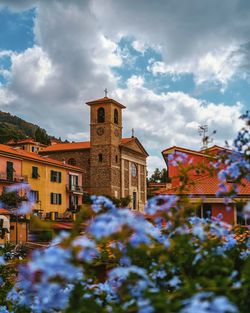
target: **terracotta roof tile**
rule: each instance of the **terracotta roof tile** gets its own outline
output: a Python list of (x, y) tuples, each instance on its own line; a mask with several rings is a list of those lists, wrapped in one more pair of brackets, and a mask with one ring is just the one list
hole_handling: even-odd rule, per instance
[[(197, 195), (201, 195), (199, 196), (206, 195), (215, 196), (217, 191), (218, 191), (218, 186), (220, 182), (216, 176), (211, 177), (209, 176), (205, 176), (194, 180), (194, 185), (191, 185), (186, 193), (188, 194)], [(243, 185), (239, 185), (238, 188), (238, 195), (241, 196), (250, 196), (250, 182), (248, 182), (245, 178), (243, 181)], [(162, 189), (158, 192), (161, 194), (178, 194), (178, 188), (174, 188), (166, 190)], [(229, 190), (230, 188), (231, 183), (225, 183)]]
[(121, 108), (124, 109), (122, 108), (127, 108), (124, 105), (113, 99), (111, 98), (106, 97), (102, 98), (91, 101), (86, 102), (86, 104), (91, 106), (91, 105), (95, 104), (99, 104), (112, 103), (117, 105)]
[(13, 145), (26, 144), (37, 144), (41, 146), (45, 146), (45, 147), (47, 146), (39, 142), (37, 142), (30, 138), (31, 139), (26, 139), (17, 141), (11, 140), (7, 142), (7, 145), (11, 145), (15, 146)]
[(49, 146), (38, 153), (42, 154), (46, 154), (46, 152), (60, 151), (71, 150), (77, 150), (90, 149), (90, 142), (76, 142), (72, 143), (62, 143), (56, 144)]
[(7, 209), (1, 208), (0, 209), (0, 216), (1, 214), (6, 215), (10, 215), (11, 214)]
[(24, 150), (19, 149), (15, 149), (6, 145), (0, 144), (0, 154), (1, 152), (5, 153), (10, 154), (17, 157), (31, 160), (40, 162), (54, 165), (73, 170), (80, 171), (82, 172), (83, 170), (81, 168), (66, 164), (65, 164), (62, 162), (55, 160), (51, 158), (44, 157), (36, 153), (30, 152), (28, 152)]
[[(56, 144), (49, 146), (41, 151), (39, 151), (39, 154), (46, 154), (46, 152), (66, 151), (69, 150), (79, 150), (90, 149), (90, 143), (89, 141), (87, 142), (80, 142), (68, 143), (64, 143)], [(131, 138), (123, 138), (122, 140), (122, 144), (125, 144), (135, 139), (136, 138), (129, 137)]]

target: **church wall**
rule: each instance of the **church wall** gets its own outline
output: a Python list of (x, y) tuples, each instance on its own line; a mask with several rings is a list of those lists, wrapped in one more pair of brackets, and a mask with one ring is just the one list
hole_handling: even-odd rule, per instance
[(47, 152), (47, 155), (52, 158), (61, 161), (65, 160), (66, 163), (68, 163), (69, 159), (74, 158), (76, 161), (76, 166), (81, 168), (84, 169), (83, 178), (83, 188), (85, 189), (89, 189), (90, 187), (90, 150), (83, 150), (79, 151), (65, 151), (51, 152)]
[[(122, 195), (125, 196), (131, 195), (130, 196), (132, 201), (133, 194), (136, 191), (137, 199), (137, 209), (143, 212), (146, 199), (146, 158), (130, 151), (123, 149), (122, 153), (123, 171), (122, 175), (123, 185)], [(134, 178), (131, 173), (131, 166), (133, 162), (137, 168), (137, 174)], [(131, 200), (130, 206), (132, 209), (133, 203)]]

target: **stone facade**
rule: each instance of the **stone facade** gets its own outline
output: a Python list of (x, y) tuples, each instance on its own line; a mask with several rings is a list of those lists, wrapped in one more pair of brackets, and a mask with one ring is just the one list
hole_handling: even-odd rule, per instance
[(53, 152), (49, 148), (42, 151), (41, 154), (45, 155), (47, 154), (51, 157), (75, 165), (84, 169), (83, 186), (86, 191), (92, 194), (112, 196), (118, 198), (130, 196), (131, 200), (130, 207), (136, 210), (143, 210), (146, 200), (146, 163), (147, 153), (137, 138), (128, 138), (122, 139), (122, 111), (125, 107), (112, 99), (105, 98), (86, 103), (90, 106), (90, 142), (88, 148), (85, 141), (84, 149), (77, 148), (76, 150), (69, 148), (69, 144), (67, 144), (67, 150), (60, 147), (60, 151), (56, 151), (56, 146), (53, 146)]
[(71, 151), (67, 151), (47, 152), (43, 153), (54, 159), (61, 161), (65, 161), (68, 165), (70, 160), (74, 159), (76, 162), (74, 165), (83, 169), (84, 171), (83, 187), (86, 191), (90, 189), (90, 150), (86, 149), (84, 150)]

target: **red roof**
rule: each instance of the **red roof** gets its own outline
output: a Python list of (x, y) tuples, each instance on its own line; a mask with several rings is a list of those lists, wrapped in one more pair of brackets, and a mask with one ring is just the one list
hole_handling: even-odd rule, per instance
[[(82, 142), (64, 143), (56, 144), (49, 146), (41, 151), (38, 152), (41, 154), (46, 154), (46, 152), (47, 152), (66, 151), (67, 150), (81, 150), (90, 149), (90, 143), (89, 141), (87, 142)], [(136, 138), (131, 137), (129, 138), (123, 138), (122, 140), (122, 144), (125, 144), (135, 139)]]
[(35, 141), (31, 138), (27, 139), (17, 141), (11, 140), (7, 142), (7, 145), (13, 145), (13, 146), (21, 144), (34, 144), (46, 147), (47, 146), (43, 144)]
[(90, 142), (76, 142), (72, 143), (62, 143), (56, 144), (49, 146), (41, 151), (38, 152), (41, 154), (46, 154), (46, 152), (60, 151), (71, 150), (77, 150), (90, 149)]
[(110, 98), (106, 97), (105, 97), (103, 98), (102, 98), (95, 100), (87, 102), (86, 103), (86, 104), (92, 106), (90, 105), (99, 104), (105, 104), (112, 103), (117, 105), (121, 108), (124, 109), (122, 108), (127, 108), (124, 105)]
[(229, 152), (232, 151), (226, 148), (215, 145), (211, 147), (206, 149), (203, 149), (199, 151), (194, 150), (181, 147), (175, 146), (173, 146), (169, 148), (163, 150), (162, 153), (163, 154), (167, 154), (172, 153), (176, 151), (179, 151), (185, 153), (200, 155), (200, 156), (209, 155), (210, 152), (214, 151), (218, 152), (219, 151), (225, 151)]
[(1, 208), (0, 209), (0, 216), (1, 214), (4, 215), (10, 215), (10, 213), (7, 209)]
[[(211, 176), (203, 176), (203, 177), (192, 180), (194, 184), (190, 185), (188, 189), (185, 193), (185, 194), (198, 195), (203, 196), (201, 195), (206, 195), (215, 196), (218, 190), (218, 186), (220, 183), (219, 179), (215, 176), (209, 177)], [(243, 181), (243, 185), (238, 185), (238, 196), (250, 196), (250, 184), (245, 178)], [(158, 192), (161, 194), (178, 194), (179, 192), (178, 188), (173, 188), (171, 189), (162, 189)], [(225, 183), (226, 187), (230, 190), (232, 185), (232, 183)]]
[(51, 158), (44, 157), (36, 153), (25, 151), (26, 150), (15, 149), (6, 145), (0, 144), (0, 153), (5, 153), (10, 154), (17, 157), (31, 160), (53, 165), (77, 171), (83, 171), (81, 168), (66, 164), (60, 161), (55, 160)]

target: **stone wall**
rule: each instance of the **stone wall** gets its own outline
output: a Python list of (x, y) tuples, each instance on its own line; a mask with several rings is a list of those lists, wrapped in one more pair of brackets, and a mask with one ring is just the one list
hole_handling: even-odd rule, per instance
[(91, 150), (87, 149), (86, 150), (68, 151), (47, 152), (46, 155), (47, 155), (51, 158), (68, 163), (69, 160), (73, 158), (76, 162), (76, 166), (81, 168), (84, 170), (83, 177), (83, 188), (85, 189), (89, 189), (90, 187), (90, 151)]

